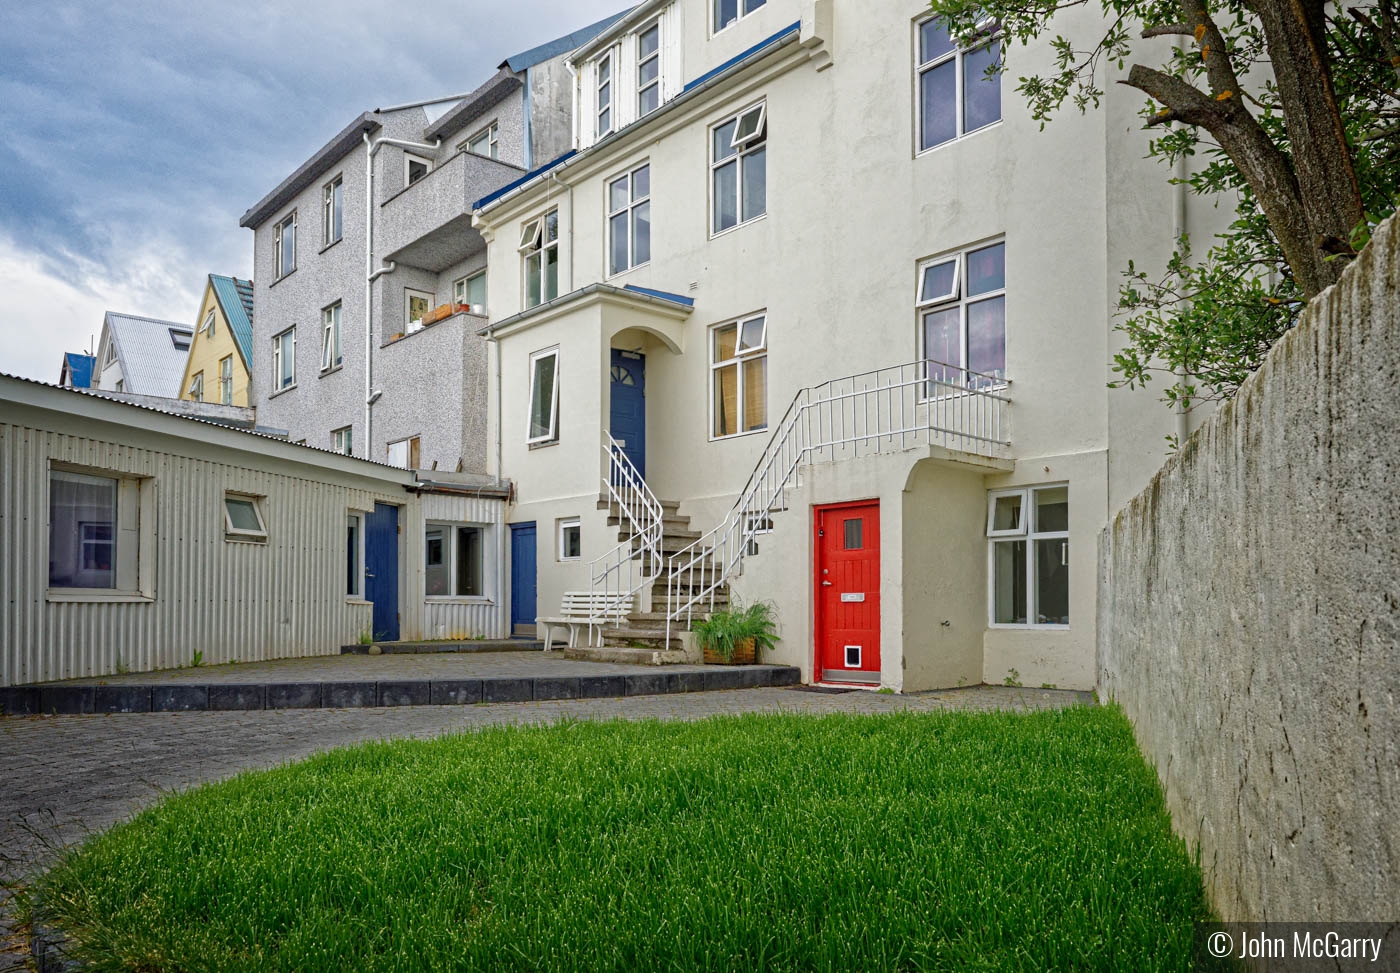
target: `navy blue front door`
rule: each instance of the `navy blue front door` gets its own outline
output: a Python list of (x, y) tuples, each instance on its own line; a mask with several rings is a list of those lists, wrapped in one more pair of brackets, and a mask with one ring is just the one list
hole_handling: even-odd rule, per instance
[(512, 633), (520, 626), (534, 626), (538, 612), (537, 605), (536, 523), (511, 524), (511, 621)]
[(613, 349), (611, 354), (610, 411), (610, 432), (613, 438), (623, 444), (623, 450), (643, 477), (646, 471), (645, 357), (640, 354)]
[(373, 603), (373, 641), (397, 641), (400, 637), (399, 606), (399, 507), (376, 502), (374, 512), (367, 517), (365, 544), (365, 576), (366, 598)]

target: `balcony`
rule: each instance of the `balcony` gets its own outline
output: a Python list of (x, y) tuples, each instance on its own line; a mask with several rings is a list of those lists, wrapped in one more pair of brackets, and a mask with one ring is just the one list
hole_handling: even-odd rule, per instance
[(519, 177), (525, 170), (502, 162), (460, 151), (419, 180), (382, 202), (375, 227), (375, 249), (382, 259), (432, 272), (440, 272), (484, 249), (484, 240), (471, 225), (471, 203)]

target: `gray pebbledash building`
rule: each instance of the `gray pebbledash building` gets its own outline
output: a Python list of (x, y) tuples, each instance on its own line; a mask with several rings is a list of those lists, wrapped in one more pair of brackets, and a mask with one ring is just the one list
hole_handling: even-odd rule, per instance
[(292, 440), (406, 468), (443, 473), (484, 473), (487, 468), (487, 344), (476, 332), (489, 315), (485, 241), (472, 226), (472, 203), (572, 149), (572, 84), (565, 56), (618, 19), (613, 17), (507, 59), (490, 79), (468, 95), (367, 111), (352, 121), (244, 215), (239, 224), (254, 231), (256, 359), (251, 390), (261, 424), (288, 430)]

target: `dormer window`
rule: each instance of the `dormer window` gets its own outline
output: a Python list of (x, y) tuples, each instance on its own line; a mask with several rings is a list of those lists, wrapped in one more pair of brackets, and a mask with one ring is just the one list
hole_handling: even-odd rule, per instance
[(598, 108), (596, 133), (600, 137), (611, 131), (612, 127), (612, 55), (608, 54), (599, 60), (597, 71), (598, 82), (597, 99)]
[(660, 106), (660, 26), (657, 22), (637, 35), (638, 51), (638, 117), (643, 117)]

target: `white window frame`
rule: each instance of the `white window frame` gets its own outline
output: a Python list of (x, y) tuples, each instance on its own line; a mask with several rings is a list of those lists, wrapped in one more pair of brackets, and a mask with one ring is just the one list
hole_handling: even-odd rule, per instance
[[(338, 174), (323, 186), (323, 249), (343, 239), (343, 219), (344, 215), (343, 202), (343, 174)], [(338, 233), (336, 229), (337, 217), (340, 224)]]
[[(494, 159), (499, 159), (499, 128), (497, 120), (492, 120), (488, 125), (478, 131), (462, 143), (458, 148), (473, 154)], [(484, 141), (487, 152), (480, 152), (473, 146)]]
[(204, 374), (202, 370), (194, 374), (192, 378), (188, 389), (188, 393), (192, 400), (199, 402), (204, 402)]
[[(296, 327), (293, 326), (273, 336), (273, 354), (272, 358), (273, 372), (273, 395), (295, 388), (297, 384), (296, 371)], [(281, 381), (284, 339), (290, 337), (290, 356), (291, 360), (290, 381), (284, 386)]]
[[(616, 79), (615, 60), (610, 50), (597, 59), (595, 66), (596, 89), (595, 94), (596, 100), (595, 137), (599, 139), (612, 132), (615, 126), (615, 108), (613, 95)], [(603, 77), (606, 69), (607, 76)]]
[[(226, 540), (243, 540), (266, 541), (268, 537), (266, 522), (262, 509), (262, 502), (264, 498), (257, 495), (243, 493), (236, 491), (226, 491), (223, 499), (224, 531)], [(250, 504), (259, 525), (256, 529), (239, 528), (234, 525), (228, 506), (230, 501)]]
[[(708, 355), (710, 363), (708, 384), (709, 388), (708, 433), (710, 441), (723, 441), (765, 432), (769, 429), (767, 366), (766, 359), (769, 353), (767, 342), (767, 311), (763, 310), (711, 326), (706, 335), (709, 347)], [(716, 434), (716, 414), (715, 377), (719, 370), (732, 367), (737, 371), (737, 402), (740, 431), (720, 435)], [(742, 429), (745, 397), (744, 392), (744, 363), (757, 358), (765, 358), (765, 392), (763, 425), (748, 429)], [(716, 333), (728, 327), (736, 327), (735, 346), (733, 357), (716, 362)], [(761, 337), (758, 343), (742, 350), (740, 345), (745, 325), (756, 320), (762, 320)]]
[(353, 455), (353, 426), (348, 425), (331, 431), (332, 451), (346, 455)]
[[(405, 188), (423, 180), (433, 171), (433, 160), (427, 157), (410, 152), (404, 151), (404, 184)], [(422, 164), (425, 168), (425, 172), (416, 180), (411, 180), (411, 167), (414, 162)]]
[[(545, 304), (558, 297), (559, 253), (559, 241), (558, 208), (554, 207), (537, 217), (523, 223), (519, 249), (522, 259), (522, 305), (527, 309)], [(540, 286), (540, 300), (535, 304), (530, 303), (529, 284), (532, 260), (538, 262)], [(549, 293), (547, 267), (551, 250), (554, 256), (555, 278), (555, 293)], [(553, 217), (553, 237), (549, 238), (551, 217)]]
[[(710, 126), (707, 132), (707, 149), (710, 171), (708, 192), (710, 197), (708, 222), (709, 236), (714, 238), (767, 217), (767, 171), (765, 162), (765, 204), (763, 212), (744, 218), (744, 172), (745, 160), (768, 144), (767, 134), (766, 99), (725, 117)], [(717, 228), (719, 198), (715, 189), (718, 172), (732, 164), (735, 168), (735, 223), (730, 227)], [(715, 157), (715, 132), (732, 122), (736, 125), (730, 140), (730, 147), (736, 152), (720, 160)], [(740, 138), (744, 118), (756, 117), (756, 127), (747, 136)]]
[[(557, 523), (556, 541), (557, 561), (562, 562), (573, 562), (582, 560), (582, 541), (581, 518), (577, 517), (561, 518)], [(579, 554), (571, 556), (566, 554), (565, 532), (571, 529), (578, 530), (579, 544)]]
[(343, 301), (337, 301), (322, 309), (322, 344), (321, 371), (325, 373), (343, 365), (342, 333), (341, 326), (343, 312)]
[(405, 288), (404, 297), (405, 324), (404, 329), (405, 334), (415, 333), (423, 327), (421, 315), (416, 322), (411, 319), (411, 305), (414, 297), (427, 298), (427, 306), (425, 313), (435, 310), (436, 294), (409, 288)]
[[(444, 564), (449, 582), (454, 593), (442, 595), (424, 595), (425, 601), (432, 603), (454, 602), (483, 603), (493, 603), (493, 581), (488, 560), (493, 538), (493, 526), (485, 523), (431, 520), (424, 523), (423, 565), (425, 570), (424, 591), (426, 586), (427, 531), (432, 528), (444, 528), (448, 533), (444, 540)], [(476, 529), (480, 534), (480, 563), (479, 568), (480, 594), (456, 594), (455, 590), (457, 585), (458, 531), (463, 528)]]
[(478, 305), (472, 305), (465, 301), (467, 286), (470, 282), (478, 279), (482, 280), (482, 290), (486, 291), (487, 270), (483, 269), (474, 273), (469, 274), (455, 281), (453, 285), (453, 294), (454, 304), (474, 308), (479, 306), (482, 310), (470, 312), (485, 316), (487, 312), (485, 299)]
[[(645, 205), (650, 220), (650, 165), (648, 160), (615, 177), (604, 182), (606, 221), (606, 251), (604, 257), (606, 277), (615, 277), (650, 263), (650, 235), (647, 258), (639, 262), (636, 258), (636, 211)], [(625, 267), (612, 268), (614, 218), (626, 213), (625, 223), (627, 236), (627, 261)], [(626, 203), (619, 209), (612, 209), (612, 187), (620, 182), (626, 182)], [(647, 170), (647, 192), (645, 196), (634, 198), (635, 179), (642, 170)]]
[[(662, 37), (660, 20), (656, 20), (635, 33), (636, 53), (637, 103), (636, 114), (639, 120), (662, 106), (662, 92), (661, 88), (662, 66), (661, 59)], [(642, 37), (652, 32), (656, 31), (657, 41), (656, 49), (649, 54), (642, 53)], [(656, 76), (650, 81), (644, 82), (642, 79), (644, 66), (655, 61), (657, 66)], [(646, 94), (654, 88), (656, 92), (656, 106), (648, 110), (643, 107)]]
[[(274, 253), (274, 280), (280, 280), (288, 276), (297, 269), (297, 248), (299, 240), (299, 234), (297, 224), (297, 211), (294, 210), (275, 225)], [(284, 269), (286, 264), (285, 243), (285, 229), (289, 224), (292, 230), (291, 263), (290, 269)]]
[(231, 406), (233, 397), (233, 369), (232, 354), (219, 359), (219, 373), (220, 403)]
[[(529, 358), (529, 372), (527, 384), (528, 391), (526, 425), (526, 445), (539, 445), (557, 442), (559, 438), (558, 419), (560, 396), (560, 348), (557, 346), (532, 353)], [(551, 400), (551, 411), (549, 427), (545, 435), (531, 436), (533, 422), (533, 406), (536, 399), (535, 386), (538, 373), (537, 363), (550, 356), (555, 359)]]
[[(150, 601), (154, 599), (155, 573), (157, 555), (153, 479), (121, 471), (51, 462), (45, 482), (47, 492), (43, 498), (46, 518), (51, 512), (55, 475), (73, 477), (92, 477), (115, 482), (114, 511), (110, 539), (85, 538), (82, 521), (75, 521), (78, 531), (65, 541), (77, 545), (79, 560), (84, 547), (100, 544), (111, 546), (112, 586), (94, 587), (52, 585), (52, 576), (45, 572), (46, 601)], [(53, 563), (53, 529), (44, 532), (45, 561)]]
[[(1008, 383), (1005, 377), (990, 376), (992, 383), (981, 383), (980, 375), (969, 368), (968, 308), (972, 306), (1000, 298), (1004, 303), (1007, 295), (1005, 257), (1005, 237), (990, 240), (919, 261), (917, 267), (915, 287), (916, 339), (920, 362), (931, 362), (927, 347), (925, 316), (929, 313), (957, 306), (959, 314), (959, 362), (944, 362), (958, 371), (958, 381), (965, 385), (974, 385), (970, 376), (977, 375), (979, 379), (975, 384), (978, 389), (1006, 388)], [(1003, 283), (1001, 287), (971, 295), (967, 293), (967, 260), (971, 255), (996, 246), (1003, 247)], [(924, 283), (927, 270), (952, 262), (954, 267), (952, 284), (949, 292), (928, 297), (924, 294)], [(958, 393), (940, 385), (941, 391), (931, 391), (935, 385), (931, 382), (921, 390), (921, 400)], [(1005, 342), (1005, 323), (1003, 310), (1003, 342)]]
[[(914, 155), (919, 156), (958, 142), (966, 137), (992, 128), (1001, 123), (1002, 114), (996, 120), (971, 130), (966, 130), (965, 57), (995, 43), (1002, 46), (1002, 38), (999, 32), (995, 31), (991, 20), (982, 21), (978, 26), (979, 31), (988, 30), (987, 36), (971, 47), (964, 48), (957, 45), (954, 38), (954, 49), (926, 62), (922, 61), (922, 31), (925, 24), (937, 19), (937, 15), (920, 18), (914, 25), (913, 54), (914, 66)], [(955, 136), (925, 148), (923, 128), (925, 114), (922, 77), (928, 72), (952, 60), (956, 60), (954, 71), (955, 76), (954, 113), (956, 117)]]
[[(989, 491), (987, 514), (987, 619), (989, 628), (1019, 630), (1044, 630), (1067, 631), (1072, 623), (1046, 623), (1029, 621), (1039, 616), (1038, 593), (1036, 585), (1037, 567), (1036, 540), (1064, 540), (1066, 564), (1068, 557), (1069, 530), (1053, 531), (1041, 531), (1036, 522), (1035, 498), (1040, 491), (1066, 489), (1066, 504), (1068, 500), (1069, 483), (1059, 482), (1016, 488)], [(999, 543), (1006, 543), (1024, 540), (1026, 547), (1026, 623), (996, 622), (996, 548)], [(1016, 529), (993, 530), (996, 501), (998, 497), (1021, 496), (1021, 523)]]
[[(355, 591), (346, 591), (346, 601), (361, 603), (365, 603), (365, 529), (366, 513), (358, 510), (347, 510), (346, 523), (347, 533), (352, 523), (356, 530), (355, 545), (356, 566), (354, 573)], [(347, 571), (347, 588), (350, 579)], [(351, 552), (347, 549), (347, 559)], [(347, 545), (349, 540), (347, 535)]]
[(109, 340), (105, 351), (104, 362), (104, 366), (112, 364), (117, 361), (117, 354), (114, 341)]
[[(393, 466), (402, 469), (416, 469), (421, 458), (421, 436), (415, 435), (386, 444), (386, 465)], [(395, 461), (394, 454), (395, 447), (403, 447), (404, 460), (402, 464)]]
[(205, 319), (199, 330), (205, 334), (212, 338), (215, 334), (216, 312), (212, 307), (206, 315)]
[(716, 35), (734, 26), (766, 5), (767, 0), (735, 0), (736, 14), (735, 19), (723, 25), (719, 23), (721, 0), (710, 0), (710, 18), (711, 36)]

